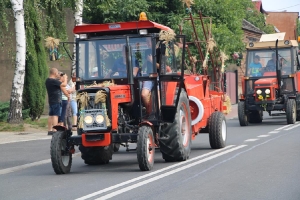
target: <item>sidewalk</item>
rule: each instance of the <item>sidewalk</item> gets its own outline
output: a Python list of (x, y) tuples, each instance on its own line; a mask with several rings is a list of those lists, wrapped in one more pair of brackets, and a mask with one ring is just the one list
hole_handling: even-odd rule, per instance
[[(40, 132), (34, 131), (28, 131), (26, 132), (0, 132), (0, 144), (6, 144), (11, 143), (28, 141), (41, 140), (49, 140), (49, 143), (52, 136), (47, 136), (47, 131), (38, 131)], [(227, 121), (228, 120), (238, 117), (237, 116), (237, 104), (231, 106), (231, 111), (229, 114), (225, 115)]]
[(233, 119), (238, 117), (238, 104), (233, 104), (235, 105), (231, 105), (231, 112), (229, 114), (225, 115), (227, 121), (228, 120)]

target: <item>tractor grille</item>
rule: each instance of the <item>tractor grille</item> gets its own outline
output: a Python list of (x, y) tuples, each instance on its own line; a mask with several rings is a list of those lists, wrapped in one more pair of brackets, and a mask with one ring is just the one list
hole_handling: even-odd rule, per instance
[(96, 104), (95, 101), (95, 93), (89, 93), (88, 96), (89, 94), (89, 99), (88, 104), (85, 108), (85, 110), (96, 109), (102, 109), (102, 104), (101, 102)]

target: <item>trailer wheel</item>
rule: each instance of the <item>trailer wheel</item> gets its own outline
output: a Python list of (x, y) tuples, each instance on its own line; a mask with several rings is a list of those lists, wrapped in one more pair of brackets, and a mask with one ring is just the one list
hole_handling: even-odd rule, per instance
[(219, 149), (224, 147), (226, 146), (227, 130), (226, 120), (224, 114), (220, 112), (217, 111), (217, 112), (212, 113), (209, 119), (209, 139), (211, 148), (215, 149)]
[(79, 149), (81, 152), (81, 158), (84, 160), (85, 164), (91, 165), (106, 164), (110, 162), (108, 161), (112, 159), (113, 149), (113, 144), (109, 145), (111, 146), (101, 147), (85, 147), (81, 145), (80, 144)]
[(66, 132), (61, 131), (57, 131), (57, 132), (53, 134), (51, 142), (51, 146), (50, 151), (52, 166), (56, 174), (65, 174), (69, 173), (71, 168), (72, 162), (72, 155), (67, 149), (66, 145), (67, 143)]
[(252, 111), (250, 112), (248, 118), (249, 116), (249, 123), (262, 123), (263, 118), (262, 117), (262, 111)]
[(191, 139), (192, 135), (191, 128), (191, 117), (189, 105), (189, 101), (185, 91), (181, 91), (174, 122), (170, 124), (166, 124), (161, 130), (161, 137), (159, 140), (160, 146), (160, 150), (162, 153), (163, 159), (168, 162), (171, 161), (183, 161), (188, 159), (190, 154), (191, 148)]
[(148, 171), (152, 169), (154, 164), (155, 146), (154, 139), (154, 135), (151, 127), (147, 126), (141, 126), (138, 131), (137, 150), (137, 157), (139, 165), (140, 170), (144, 171)]
[(288, 99), (286, 107), (286, 111), (287, 123), (290, 124), (294, 124), (296, 121), (297, 112), (296, 109), (296, 103), (294, 99)]
[(248, 117), (245, 110), (245, 103), (244, 101), (240, 101), (239, 103), (238, 101), (238, 115), (240, 126), (248, 126)]

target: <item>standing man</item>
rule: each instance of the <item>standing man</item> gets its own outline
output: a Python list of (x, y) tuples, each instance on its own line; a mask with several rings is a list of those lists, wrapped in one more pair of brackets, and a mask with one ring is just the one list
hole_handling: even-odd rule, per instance
[(54, 131), (52, 127), (58, 124), (58, 118), (61, 114), (62, 106), (62, 90), (66, 96), (69, 97), (69, 95), (65, 89), (63, 88), (65, 88), (67, 84), (67, 80), (64, 75), (62, 75), (63, 77), (60, 82), (60, 75), (57, 69), (55, 68), (51, 68), (49, 78), (47, 78), (45, 83), (48, 95), (49, 108), (48, 127), (48, 135), (52, 135)]

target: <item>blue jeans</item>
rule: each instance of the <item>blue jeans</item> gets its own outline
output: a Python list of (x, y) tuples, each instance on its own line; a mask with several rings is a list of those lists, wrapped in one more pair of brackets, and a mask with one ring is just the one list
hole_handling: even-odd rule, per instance
[(68, 100), (62, 100), (62, 104), (61, 115), (60, 115), (58, 120), (59, 124), (60, 122), (64, 122), (65, 120), (66, 111), (68, 103)]
[(71, 100), (71, 103), (70, 101), (73, 116), (77, 116), (78, 110), (77, 106), (77, 102), (75, 100)]

